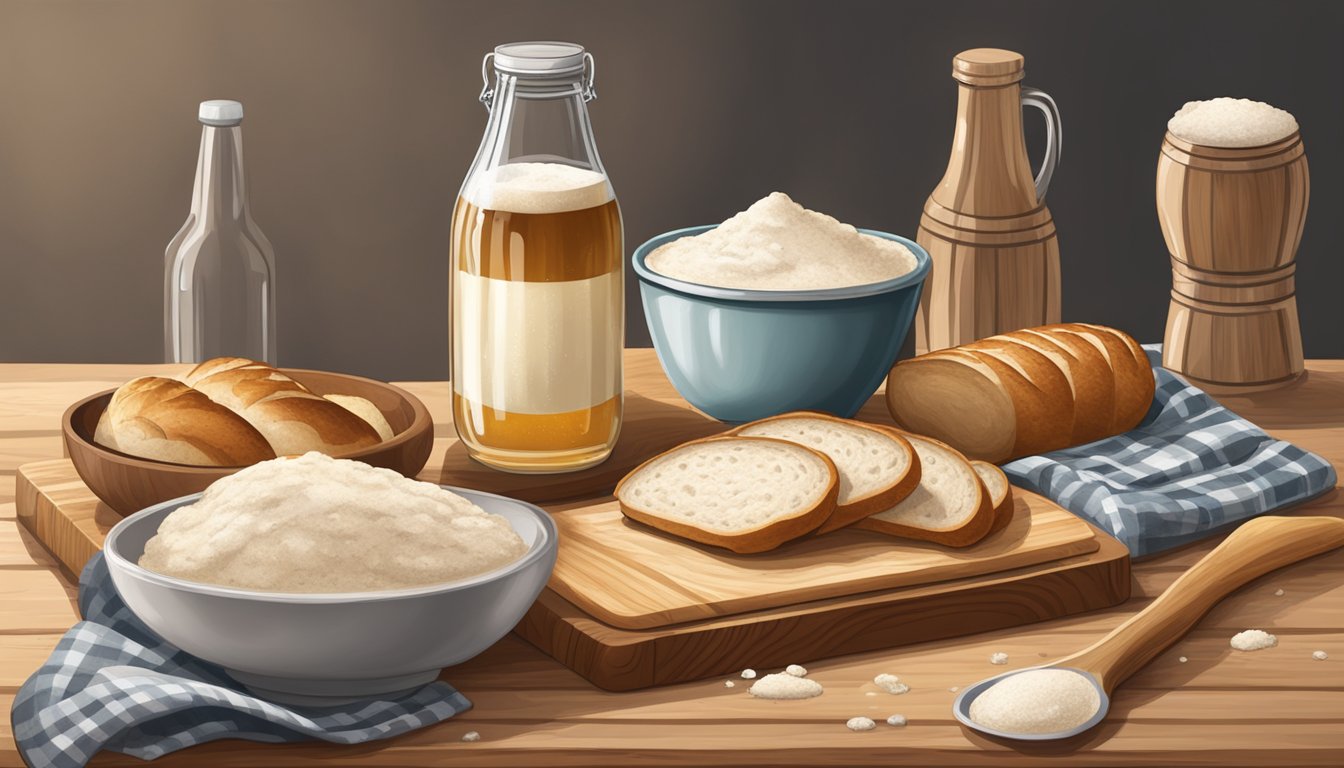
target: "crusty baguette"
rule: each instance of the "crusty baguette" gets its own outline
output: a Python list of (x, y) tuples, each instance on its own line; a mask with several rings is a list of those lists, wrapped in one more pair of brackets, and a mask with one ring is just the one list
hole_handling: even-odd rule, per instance
[[(1091, 442), (1134, 428), (1152, 405), (1155, 381), (1143, 350), (1133, 339), (1119, 330), (1083, 324), (1060, 324), (1016, 331), (950, 349), (939, 350), (897, 363), (888, 376), (886, 400), (894, 420), (905, 429), (943, 440), (970, 457), (997, 464), (1026, 455), (1053, 451)], [(1046, 370), (1051, 367), (1059, 369), (1054, 375)]]
[(1011, 485), (1005, 473), (997, 465), (974, 459), (971, 464), (985, 486), (994, 508), (994, 519), (987, 536), (1005, 528), (1012, 520), (1014, 509), (1014, 500)]
[(969, 455), (992, 461), (1002, 461), (1013, 454), (1019, 422), (1010, 389), (1029, 385), (1025, 381), (1003, 380), (988, 363), (967, 352), (943, 350), (896, 364), (889, 375), (885, 395), (889, 409), (897, 424), (909, 432), (933, 435), (959, 447)]
[(891, 509), (873, 515), (856, 522), (855, 527), (913, 539), (925, 540), (953, 547), (969, 546), (985, 538), (995, 521), (995, 512), (990, 495), (970, 462), (959, 452), (942, 442), (914, 434), (906, 434), (919, 457), (922, 470), (921, 483), (907, 498)]
[(825, 453), (836, 466), (839, 477), (838, 496), (835, 511), (814, 533), (822, 534), (847, 526), (871, 514), (890, 508), (910, 494), (919, 483), (920, 467), (917, 455), (905, 437), (890, 430), (817, 412), (799, 411), (771, 417), (740, 426), (727, 434), (784, 439)]
[[(1032, 354), (1016, 348), (981, 347), (978, 342), (959, 349), (986, 360), (1004, 381), (1022, 383), (1027, 386), (1010, 386), (1017, 417), (1016, 438), (1013, 455), (1023, 455), (1040, 452), (1047, 446), (1069, 441), (1074, 420), (1075, 402), (1067, 377), (1042, 354)], [(946, 350), (951, 354), (959, 350)], [(971, 456), (982, 459), (987, 457)]]
[(158, 461), (200, 466), (243, 466), (277, 457), (263, 435), (246, 421), (228, 409), (212, 401), (202, 393), (174, 379), (158, 377), (140, 377), (127, 382), (116, 390), (99, 422), (94, 441), (126, 454)]
[(383, 441), (391, 439), (394, 435), (394, 431), (384, 415), (372, 402), (365, 398), (353, 395), (335, 394), (325, 394), (324, 397), (358, 416), (373, 427)]
[(825, 454), (792, 442), (772, 438), (719, 436), (689, 442), (643, 462), (620, 481), (615, 491), (621, 511), (629, 518), (674, 535), (742, 554), (764, 552), (815, 531), (834, 511), (838, 490), (838, 475), (835, 465)]
[(338, 404), (312, 393), (300, 384), (276, 369), (263, 365), (244, 365), (214, 371), (196, 380), (193, 387), (248, 421), (268, 440), (277, 455), (294, 455), (315, 451), (337, 456), (377, 444), (381, 440), (374, 427), (358, 416)]
[(1149, 359), (1139, 343), (1123, 331), (1105, 326), (1081, 323), (1060, 326), (1087, 334), (1101, 341), (1108, 351), (1108, 357), (1116, 378), (1116, 409), (1111, 434), (1117, 434), (1134, 428), (1143, 420), (1151, 406), (1155, 393), (1155, 380)]
[(1074, 399), (1073, 420), (1070, 443), (1079, 444), (1090, 442), (1110, 434), (1115, 395), (1115, 381), (1109, 365), (1100, 352), (1087, 341), (1051, 327), (1010, 332), (999, 337), (1013, 343), (1024, 345), (1047, 356), (1068, 381)]

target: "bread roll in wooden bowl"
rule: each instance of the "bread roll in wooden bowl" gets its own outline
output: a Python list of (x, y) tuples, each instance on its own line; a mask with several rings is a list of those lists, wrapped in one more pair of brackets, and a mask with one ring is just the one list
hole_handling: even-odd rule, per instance
[[(91, 396), (72, 405), (63, 416), (62, 430), (67, 453), (84, 483), (109, 507), (124, 517), (159, 502), (202, 491), (216, 480), (238, 471), (241, 467), (193, 466), (138, 458), (93, 442), (98, 422), (116, 390), (112, 389)], [(387, 468), (413, 478), (425, 465), (433, 446), (433, 420), (421, 400), (393, 385), (353, 375), (297, 369), (279, 369), (317, 394), (353, 395), (367, 399), (383, 414), (394, 432), (393, 437), (369, 447), (335, 456)]]

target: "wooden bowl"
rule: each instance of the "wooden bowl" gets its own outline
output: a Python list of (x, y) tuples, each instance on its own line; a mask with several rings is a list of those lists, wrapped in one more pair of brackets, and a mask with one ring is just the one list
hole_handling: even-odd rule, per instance
[[(89, 396), (68, 408), (63, 416), (62, 428), (66, 450), (78, 474), (93, 493), (117, 513), (125, 516), (161, 502), (202, 491), (210, 484), (243, 468), (193, 466), (144, 459), (110, 449), (93, 442), (96, 426), (116, 389)], [(433, 422), (425, 404), (405, 390), (389, 384), (353, 375), (297, 369), (280, 369), (317, 394), (347, 394), (367, 398), (383, 413), (394, 433), (392, 438), (371, 447), (335, 456), (391, 469), (412, 478), (425, 466), (433, 446)]]

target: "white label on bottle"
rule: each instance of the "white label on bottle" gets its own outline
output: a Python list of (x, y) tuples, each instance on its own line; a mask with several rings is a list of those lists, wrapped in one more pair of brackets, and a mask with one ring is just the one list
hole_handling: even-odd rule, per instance
[(453, 302), (454, 338), (454, 391), (473, 402), (512, 413), (551, 414), (590, 408), (614, 397), (620, 392), (623, 336), (622, 272), (618, 271), (583, 280), (552, 282), (511, 281), (480, 277), (459, 271), (455, 274)]

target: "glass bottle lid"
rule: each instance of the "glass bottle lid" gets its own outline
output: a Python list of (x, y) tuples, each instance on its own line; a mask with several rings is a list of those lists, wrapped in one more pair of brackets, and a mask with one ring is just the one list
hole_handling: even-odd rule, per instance
[(510, 74), (551, 77), (574, 75), (583, 71), (585, 50), (581, 45), (565, 42), (539, 41), (502, 44), (494, 49), (493, 63), (496, 70)]

